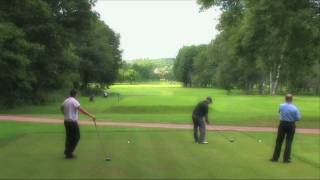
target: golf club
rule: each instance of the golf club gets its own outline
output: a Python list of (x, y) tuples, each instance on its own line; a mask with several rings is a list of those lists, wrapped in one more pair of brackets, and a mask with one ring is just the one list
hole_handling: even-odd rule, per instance
[[(96, 121), (97, 120), (93, 120), (96, 131), (97, 137), (98, 135), (98, 139), (100, 146), (101, 152), (106, 154), (108, 153), (105, 153), (105, 148), (103, 147), (105, 147), (101, 139), (100, 133), (97, 126)], [(107, 161), (111, 161), (111, 156), (107, 155), (105, 159)]]
[(236, 140), (234, 138), (230, 138), (226, 136), (226, 135), (219, 131), (216, 131), (220, 133), (219, 134), (229, 141), (231, 143), (232, 143)]

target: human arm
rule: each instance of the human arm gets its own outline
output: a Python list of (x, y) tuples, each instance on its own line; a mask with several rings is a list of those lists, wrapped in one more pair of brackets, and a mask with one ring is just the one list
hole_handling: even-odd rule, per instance
[(192, 121), (194, 125), (196, 122), (196, 118), (193, 114), (192, 117)]
[(64, 107), (63, 103), (60, 107), (60, 110), (63, 115), (64, 113)]
[(296, 120), (294, 121), (299, 121), (301, 118), (301, 114), (298, 108), (296, 110)]
[(205, 109), (205, 120), (207, 124), (210, 124), (208, 118), (209, 108), (209, 104), (206, 104)]
[(205, 120), (207, 124), (210, 124), (208, 118), (208, 114), (205, 115)]
[(281, 109), (282, 105), (279, 105), (278, 110), (279, 115), (281, 113)]
[(86, 111), (84, 108), (80, 107), (78, 108), (81, 113), (86, 115), (92, 118), (93, 122), (94, 121), (96, 120), (95, 116)]

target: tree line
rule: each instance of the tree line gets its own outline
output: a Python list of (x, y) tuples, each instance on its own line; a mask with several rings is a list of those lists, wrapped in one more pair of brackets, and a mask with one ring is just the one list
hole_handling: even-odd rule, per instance
[(55, 92), (74, 87), (79, 88), (86, 88), (89, 83), (98, 83), (103, 86), (111, 83), (116, 80), (118, 69), (121, 63), (121, 52), (119, 49), (119, 34), (117, 34), (99, 18), (99, 14), (92, 9), (96, 1), (94, 0), (2, 0), (0, 4), (0, 106), (13, 106), (20, 103), (43, 103), (49, 101), (51, 94)]
[(165, 58), (161, 59), (137, 59), (129, 61), (123, 61), (119, 70), (118, 75), (118, 82), (125, 82), (129, 83), (138, 82), (152, 81), (167, 80), (171, 81), (174, 80), (174, 75), (172, 70), (173, 66), (174, 58)]
[(219, 6), (222, 12), (217, 28), (219, 32), (218, 36), (208, 44), (196, 46), (186, 46), (181, 48), (178, 54), (173, 68), (176, 78), (188, 87), (194, 86), (203, 87), (219, 87), (229, 90), (236, 88), (242, 89), (249, 93), (256, 91), (262, 94), (275, 94), (279, 92), (291, 91), (297, 93), (303, 93), (320, 94), (320, 43), (320, 2), (316, 0), (279, 0), (275, 1), (265, 0), (197, 0), (202, 5), (201, 10), (206, 10), (213, 6)]

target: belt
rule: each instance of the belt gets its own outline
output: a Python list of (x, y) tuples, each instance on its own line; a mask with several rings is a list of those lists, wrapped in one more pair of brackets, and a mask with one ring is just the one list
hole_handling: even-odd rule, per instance
[(286, 125), (294, 125), (295, 123), (295, 121), (285, 121), (281, 120), (280, 123)]
[(76, 120), (68, 119), (64, 119), (65, 122), (78, 122)]

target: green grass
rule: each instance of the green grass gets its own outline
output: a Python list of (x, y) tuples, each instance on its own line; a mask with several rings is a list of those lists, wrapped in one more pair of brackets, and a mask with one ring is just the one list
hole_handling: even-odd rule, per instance
[[(226, 178), (259, 179), (263, 178), (272, 179), (287, 178), (310, 179), (320, 179), (320, 136), (296, 134), (294, 139), (292, 157), (293, 163), (289, 164), (277, 163), (272, 163), (268, 161), (272, 154), (276, 133), (222, 132), (228, 137), (232, 137), (236, 139), (234, 143), (230, 143), (218, 132), (208, 132), (209, 145), (198, 145), (193, 143), (191, 130), (174, 130), (131, 128), (99, 127), (106, 152), (102, 151), (93, 126), (82, 126), (80, 143), (76, 151), (78, 158), (74, 160), (65, 160), (62, 155), (65, 135), (63, 125), (55, 125), (28, 123), (0, 122), (0, 179), (39, 178), (142, 178)], [(124, 84), (111, 86), (109, 91), (111, 95), (107, 98), (97, 97), (95, 102), (89, 102), (88, 97), (80, 97), (80, 103), (88, 110), (97, 116), (98, 120), (153, 122), (174, 123), (191, 123), (190, 116), (196, 103), (209, 95), (214, 98), (214, 103), (210, 108), (209, 118), (213, 124), (221, 124), (255, 126), (276, 126), (278, 122), (278, 105), (283, 102), (283, 96), (270, 96), (244, 95), (240, 90), (228, 95), (224, 90), (215, 89), (181, 88), (179, 84), (174, 85), (154, 83), (138, 85), (128, 85)], [(303, 117), (297, 127), (320, 128), (319, 97), (305, 96), (295, 96), (294, 101), (300, 109)], [(48, 117), (63, 118), (58, 109), (63, 100), (61, 102), (40, 106), (28, 106), (7, 110), (0, 110), (4, 114), (25, 114)], [(112, 155), (112, 162), (104, 161), (107, 152)], [(81, 115), (81, 119), (87, 118)], [(121, 95), (119, 100), (117, 94)], [(261, 139), (261, 144), (257, 141)]]
[[(246, 179), (250, 178), (257, 179), (265, 178), (270, 179), (289, 178), (310, 179), (320, 179), (320, 158), (319, 154), (320, 146), (320, 137), (315, 135), (308, 135), (296, 134), (293, 145), (293, 153), (292, 157), (293, 163), (289, 164), (280, 163), (272, 163), (268, 161), (272, 154), (275, 138), (275, 133), (257, 133), (223, 132), (226, 136), (235, 138), (235, 143), (229, 143), (219, 132), (208, 132), (209, 145), (197, 145), (192, 142), (192, 132), (188, 130), (170, 130), (126, 128), (99, 127), (105, 150), (112, 155), (112, 161), (108, 162), (104, 161), (105, 153), (101, 151), (93, 126), (82, 126), (80, 143), (76, 151), (78, 158), (74, 160), (65, 160), (62, 155), (64, 143), (64, 132), (63, 125), (50, 125), (27, 123), (0, 122), (0, 178), (29, 178), (33, 179), (38, 178), (42, 179), (47, 178), (152, 178), (239, 178)], [(263, 140), (260, 144), (257, 139)], [(127, 144), (129, 139), (131, 143)]]
[[(81, 97), (80, 102), (85, 108), (96, 115), (98, 119), (105, 119), (115, 121), (163, 122), (166, 123), (191, 123), (190, 117), (193, 109), (196, 104), (207, 96), (213, 96), (214, 102), (210, 108), (209, 117), (212, 123), (217, 124), (252, 126), (277, 126), (278, 122), (278, 114), (277, 112), (279, 104), (283, 102), (283, 96), (273, 96), (245, 95), (240, 91), (235, 91), (228, 95), (226, 91), (217, 89), (189, 88), (182, 88), (179, 84), (153, 83), (148, 84), (136, 84), (134, 85), (122, 84), (111, 86), (109, 92), (113, 94), (107, 98), (97, 97), (93, 103), (86, 97)], [(300, 108), (302, 115), (302, 120), (298, 123), (298, 127), (315, 128), (320, 128), (320, 98), (315, 96), (294, 96), (294, 103)], [(0, 113), (19, 114), (30, 114), (42, 116), (57, 117), (61, 118), (59, 107), (63, 99), (59, 102), (43, 106), (34, 106), (22, 107), (11, 110), (2, 110)], [(120, 93), (120, 100), (115, 94)]]

